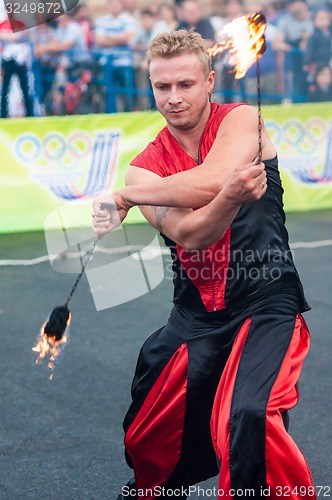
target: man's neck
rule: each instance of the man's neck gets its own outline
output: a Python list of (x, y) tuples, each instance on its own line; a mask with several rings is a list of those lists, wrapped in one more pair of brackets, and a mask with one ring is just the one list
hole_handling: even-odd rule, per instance
[(199, 148), (202, 135), (205, 129), (207, 123), (209, 119), (211, 110), (211, 102), (204, 113), (204, 115), (196, 127), (186, 130), (177, 129), (169, 125), (168, 126), (169, 131), (177, 141), (185, 152), (190, 156), (196, 161), (198, 162), (199, 156)]

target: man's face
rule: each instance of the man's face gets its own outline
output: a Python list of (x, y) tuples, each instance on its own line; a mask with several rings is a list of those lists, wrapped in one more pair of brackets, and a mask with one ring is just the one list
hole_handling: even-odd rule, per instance
[(318, 28), (322, 30), (325, 30), (329, 28), (331, 23), (331, 16), (329, 12), (324, 10), (318, 10), (314, 19), (314, 25)]
[(114, 17), (118, 17), (124, 10), (124, 2), (121, 0), (111, 0), (108, 5), (109, 13)]
[(198, 4), (189, 0), (188, 0), (183, 3), (182, 10), (182, 16), (183, 20), (189, 24), (189, 25), (194, 26), (200, 21), (201, 17), (202, 17), (200, 8)]
[(201, 63), (198, 57), (193, 54), (185, 54), (169, 58), (156, 58), (151, 61), (150, 66), (150, 76), (157, 107), (160, 112), (165, 118), (168, 124), (175, 129), (184, 130), (189, 130), (198, 125), (201, 121), (206, 119), (206, 114), (209, 113), (209, 97), (213, 91), (214, 81), (214, 72), (212, 71), (206, 77)]
[(324, 67), (316, 76), (316, 80), (319, 86), (323, 88), (323, 89), (327, 89), (331, 86), (332, 80), (332, 73), (329, 67)]
[(299, 20), (305, 20), (308, 16), (309, 12), (306, 3), (301, 0), (299, 0), (293, 2), (289, 4), (288, 9), (290, 13), (291, 13), (293, 17)]
[(144, 30), (149, 31), (151, 31), (153, 27), (155, 20), (154, 16), (146, 13), (141, 15), (141, 24)]

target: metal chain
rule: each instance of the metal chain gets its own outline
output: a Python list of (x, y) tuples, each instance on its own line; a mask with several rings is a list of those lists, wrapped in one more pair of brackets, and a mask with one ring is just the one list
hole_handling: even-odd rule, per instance
[(257, 95), (258, 117), (258, 158), (260, 162), (262, 158), (262, 123), (261, 102), (261, 79), (260, 62), (258, 58), (256, 61), (257, 89)]
[(87, 253), (80, 272), (76, 279), (74, 284), (65, 303), (67, 306), (72, 297), (85, 271), (86, 267), (90, 261), (97, 244), (100, 240), (102, 236), (97, 238), (96, 239), (93, 243), (90, 249)]

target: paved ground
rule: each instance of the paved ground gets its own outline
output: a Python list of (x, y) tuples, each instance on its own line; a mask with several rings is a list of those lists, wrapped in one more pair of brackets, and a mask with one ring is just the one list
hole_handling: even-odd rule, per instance
[[(34, 366), (35, 356), (31, 349), (35, 342), (40, 325), (53, 307), (64, 301), (76, 275), (59, 273), (52, 270), (47, 261), (33, 266), (1, 266), (0, 271), (0, 312), (1, 334), (0, 369), (0, 500), (77, 500), (90, 499), (103, 500), (114, 499), (121, 487), (132, 475), (123, 458), (122, 418), (128, 405), (131, 380), (139, 347), (146, 337), (166, 321), (171, 305), (171, 284), (169, 274), (155, 290), (131, 302), (97, 312), (94, 305), (88, 283), (84, 275), (71, 303), (73, 315), (70, 340), (55, 371), (54, 378), (50, 383), (46, 369)], [(301, 402), (291, 413), (291, 432), (308, 459), (316, 485), (325, 487), (320, 496), (332, 497), (332, 410), (331, 393), (332, 365), (330, 360), (332, 349), (331, 321), (332, 273), (331, 259), (332, 245), (330, 240), (315, 248), (307, 248), (302, 244), (296, 245), (295, 258), (313, 311), (305, 315), (312, 332), (312, 346), (301, 377)], [(332, 212), (318, 212), (309, 214), (288, 214), (288, 225), (292, 242), (313, 242), (332, 239)], [(0, 264), (2, 259), (30, 259), (47, 254), (43, 233), (4, 235), (0, 237)], [(216, 486), (215, 480), (209, 480), (204, 487)]]

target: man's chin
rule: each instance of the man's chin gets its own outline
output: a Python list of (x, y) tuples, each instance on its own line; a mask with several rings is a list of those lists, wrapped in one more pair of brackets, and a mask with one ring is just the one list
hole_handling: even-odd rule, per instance
[(168, 124), (172, 126), (174, 128), (180, 130), (189, 130), (195, 127), (196, 123), (187, 119), (182, 118), (175, 119), (171, 117), (168, 119), (167, 120)]

